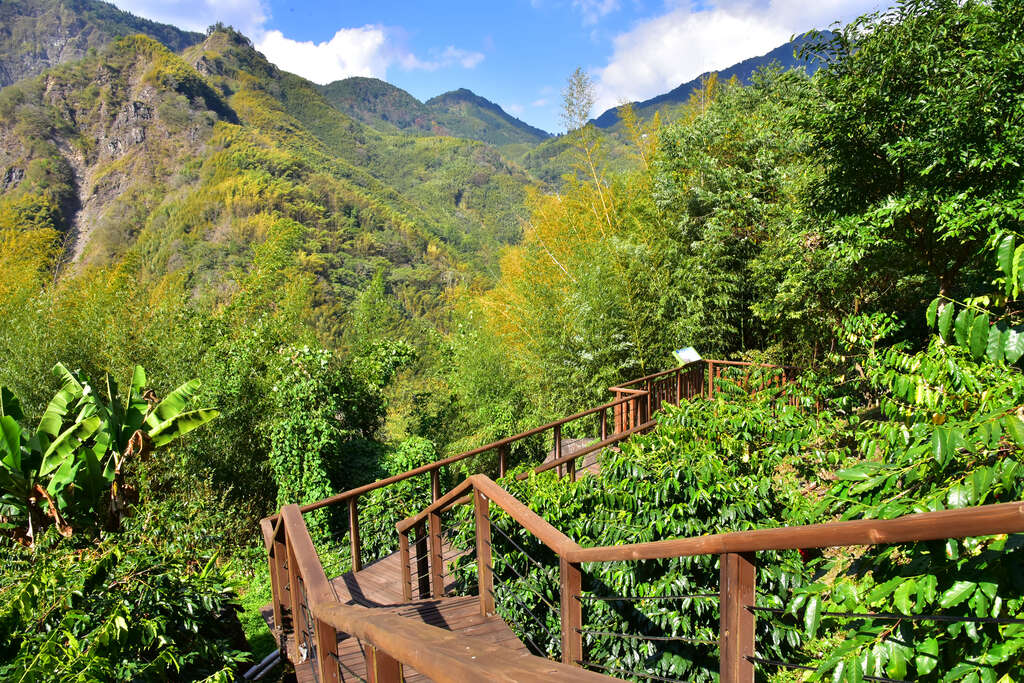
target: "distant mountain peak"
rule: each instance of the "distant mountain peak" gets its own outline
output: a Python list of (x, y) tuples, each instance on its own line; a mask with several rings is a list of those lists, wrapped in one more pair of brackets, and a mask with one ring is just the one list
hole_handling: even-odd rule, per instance
[(449, 91), (422, 102), (400, 88), (379, 79), (367, 77), (352, 77), (321, 86), (321, 91), (330, 103), (344, 113), (383, 132), (406, 132), (467, 138), (499, 146), (520, 143), (534, 144), (550, 137), (547, 132), (529, 125), (508, 113), (497, 104), (465, 88)]
[[(637, 114), (643, 118), (649, 118), (661, 108), (685, 103), (693, 92), (700, 87), (702, 80), (715, 72), (723, 82), (735, 77), (743, 83), (749, 83), (750, 77), (757, 71), (775, 62), (785, 70), (798, 67), (805, 67), (811, 74), (820, 66), (814, 62), (798, 58), (795, 53), (798, 49), (811, 40), (809, 33), (805, 33), (763, 55), (750, 58), (720, 70), (707, 72), (665, 93), (643, 101), (631, 103)], [(599, 128), (608, 128), (619, 123), (619, 105), (607, 110), (591, 121)], [(822, 35), (827, 38), (830, 32), (823, 30)]]

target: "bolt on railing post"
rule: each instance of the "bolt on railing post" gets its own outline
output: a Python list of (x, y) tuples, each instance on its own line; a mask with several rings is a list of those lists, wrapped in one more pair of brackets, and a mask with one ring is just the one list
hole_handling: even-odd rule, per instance
[(755, 605), (755, 553), (728, 553), (720, 555), (720, 683), (754, 683), (754, 667), (749, 658), (754, 656), (755, 614), (747, 607)]
[(361, 542), (359, 530), (357, 496), (354, 496), (348, 499), (351, 564), (352, 571), (355, 572), (362, 570), (361, 553)]
[(476, 538), (476, 546), (478, 577), (478, 591), (480, 603), (481, 615), (486, 616), (495, 613), (495, 603), (493, 591), (493, 554), (491, 544), (491, 530), (489, 516), (490, 501), (479, 491), (474, 488), (474, 503)]
[(507, 465), (508, 445), (506, 444), (498, 447), (498, 466), (499, 478), (504, 477), (507, 470)]
[(315, 619), (315, 631), (317, 654), (317, 664), (319, 676), (319, 683), (339, 683), (339, 672), (337, 662), (338, 647), (337, 642), (337, 632), (333, 627), (319, 619)]
[(428, 546), (428, 539), (425, 522), (420, 521), (413, 527), (416, 533), (416, 551), (419, 599), (425, 599), (430, 596), (430, 586)]
[(582, 604), (580, 598), (582, 580), (581, 567), (580, 563), (572, 563), (560, 557), (560, 598), (562, 661), (566, 664), (579, 665), (583, 658), (582, 645)]
[(369, 683), (400, 683), (403, 677), (401, 664), (396, 660), (368, 642), (364, 642), (367, 679)]
[(429, 539), (430, 559), (429, 566), (431, 593), (432, 598), (436, 599), (444, 597), (443, 574), (443, 554), (441, 520), (439, 511), (434, 511), (429, 514)]
[(436, 502), (441, 496), (441, 491), (439, 469), (437, 468), (431, 470), (431, 498), (432, 502)]
[(408, 602), (412, 600), (412, 581), (411, 562), (409, 546), (409, 539), (408, 530), (399, 532), (399, 550), (401, 567), (403, 599)]

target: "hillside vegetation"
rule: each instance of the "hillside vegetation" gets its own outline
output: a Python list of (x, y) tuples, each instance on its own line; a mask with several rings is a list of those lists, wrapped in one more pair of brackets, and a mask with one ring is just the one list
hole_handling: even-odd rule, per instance
[[(502, 437), (606, 400), (608, 386), (671, 366), (671, 350), (692, 344), (703, 356), (780, 362), (805, 368), (790, 397), (748, 396), (738, 389), (665, 412), (656, 431), (603, 455), (602, 475), (572, 482), (545, 475), (501, 484), (583, 545), (689, 536), (726, 530), (905, 514), (1022, 498), (1024, 307), (1024, 7), (1008, 0), (910, 0), (806, 44), (822, 67), (815, 73), (764, 68), (748, 80), (707, 78), (670, 121), (624, 108), (615, 131), (600, 131), (579, 108), (570, 133), (538, 144), (519, 167), (493, 145), (418, 125), (401, 94), (372, 82), (355, 83), (389, 125), (344, 114), (325, 89), (272, 67), (239, 33), (221, 26), (179, 52), (138, 34), (0, 90), (0, 556), (0, 672), (27, 680), (231, 680), (275, 646), (257, 611), (270, 597), (257, 520), (286, 503), (304, 503)], [(1024, 610), (1019, 538), (1012, 536), (805, 556), (784, 552), (759, 558), (758, 589), (763, 606), (784, 611), (757, 621), (764, 655), (816, 670), (765, 670), (764, 681), (898, 679), (1006, 683), (1020, 680), (1024, 637)], [(587, 636), (590, 658), (628, 673), (715, 681), (716, 651), (696, 642), (661, 646)], [(674, 589), (703, 594), (718, 585), (714, 558), (594, 568), (585, 583), (633, 595)], [(597, 604), (585, 616), (592, 630), (712, 639), (718, 612), (698, 602), (632, 613)], [(522, 607), (502, 602), (503, 614), (544, 651), (557, 653), (557, 633), (529, 594), (551, 590), (550, 578), (494, 537), (498, 568), (523, 574)], [(395, 548), (394, 520), (426, 505), (429, 488), (412, 480), (360, 501), (365, 548), (378, 556)], [(346, 520), (321, 511), (308, 520), (332, 573), (347, 570)], [(972, 626), (918, 620), (850, 622), (828, 612), (974, 615)], [(156, 444), (171, 415), (189, 415), (173, 443)], [(496, 523), (529, 551), (534, 541), (500, 518)], [(561, 189), (550, 194), (522, 168), (533, 168)], [(446, 472), (445, 487), (473, 470)], [(537, 454), (515, 451), (512, 466)]]
[(144, 19), (119, 10), (109, 3), (96, 0), (9, 0), (0, 5), (0, 88), (20, 80), (38, 75), (48, 68), (85, 57), (90, 51), (101, 48), (115, 38), (135, 34), (146, 34), (175, 52), (202, 41), (202, 35)]

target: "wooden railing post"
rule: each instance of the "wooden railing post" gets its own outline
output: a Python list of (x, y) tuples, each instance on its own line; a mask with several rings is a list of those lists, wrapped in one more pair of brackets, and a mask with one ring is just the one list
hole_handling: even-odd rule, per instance
[(369, 683), (400, 683), (403, 677), (401, 666), (399, 662), (371, 644), (364, 641), (367, 678)]
[(362, 570), (361, 555), (361, 542), (359, 530), (357, 496), (354, 496), (348, 499), (351, 563), (352, 571), (355, 572)]
[[(623, 432), (623, 414), (625, 410), (625, 403), (620, 403), (614, 407), (614, 428), (616, 434)], [(615, 400), (617, 401), (622, 398), (621, 392), (615, 392)]]
[(560, 557), (560, 599), (562, 659), (564, 664), (579, 665), (583, 658), (582, 645), (582, 604), (580, 599), (581, 585), (581, 565), (577, 563), (572, 563)]
[[(553, 428), (553, 448), (554, 460), (558, 461), (561, 457), (562, 444), (561, 433), (561, 425), (556, 424)], [(563, 474), (563, 465), (558, 465), (558, 474), (560, 478)]]
[(439, 468), (431, 469), (431, 499), (433, 503), (441, 497), (441, 492)]
[(654, 404), (653, 406), (655, 388), (657, 384), (656, 380), (649, 380), (647, 383), (646, 412), (643, 418), (642, 423), (649, 421), (653, 412)]
[(478, 577), (478, 591), (480, 602), (481, 615), (486, 616), (495, 613), (495, 603), (493, 591), (493, 556), (491, 544), (491, 532), (489, 516), (490, 501), (479, 491), (474, 488), (474, 502), (476, 537), (476, 546)]
[(725, 553), (720, 556), (720, 683), (754, 683), (754, 667), (749, 658), (754, 656), (754, 613), (747, 607), (755, 604), (755, 553)]
[(282, 523), (273, 539), (273, 554), (270, 561), (275, 626), (279, 629), (283, 629), (283, 609), (290, 609), (290, 605), (286, 601), (284, 588), (288, 580), (287, 573), (285, 569), (287, 562), (287, 551), (284, 536), (285, 532)]
[(420, 522), (413, 527), (416, 533), (416, 550), (419, 599), (427, 599), (431, 593), (430, 584), (428, 538), (426, 530), (426, 523)]
[(710, 399), (714, 397), (714, 386), (715, 366), (713, 361), (707, 361), (708, 382), (707, 385), (707, 398)]
[(676, 398), (675, 405), (678, 406), (682, 403), (683, 389), (683, 369), (679, 368), (676, 372)]
[(507, 470), (507, 465), (508, 445), (506, 444), (498, 447), (498, 468), (499, 478), (504, 477)]
[(442, 540), (441, 519), (439, 511), (429, 513), (429, 539), (430, 559), (429, 566), (431, 593), (431, 597), (436, 599), (444, 597), (443, 574), (443, 551)]
[(409, 546), (409, 538), (408, 531), (399, 532), (399, 550), (401, 566), (403, 600), (407, 601), (412, 601), (412, 583), (411, 562)]
[(291, 617), (291, 630), (296, 643), (301, 643), (302, 634), (306, 630), (305, 617), (302, 607), (302, 590), (299, 584), (299, 574), (298, 567), (293, 550), (286, 534), (286, 544), (288, 556), (288, 567)]
[(607, 440), (607, 409), (605, 408), (600, 411), (600, 435), (601, 441)]
[(337, 657), (338, 653), (336, 629), (319, 619), (315, 619), (315, 628), (317, 665), (320, 683), (339, 683), (339, 671)]

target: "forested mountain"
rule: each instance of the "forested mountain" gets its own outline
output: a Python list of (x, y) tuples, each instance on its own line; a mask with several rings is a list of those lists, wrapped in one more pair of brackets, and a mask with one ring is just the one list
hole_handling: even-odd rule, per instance
[(4, 0), (0, 5), (0, 88), (25, 78), (38, 75), (47, 68), (84, 57), (90, 49), (102, 47), (116, 37), (134, 34), (146, 34), (174, 51), (179, 51), (202, 40), (202, 35), (144, 19), (118, 9), (111, 4), (97, 0)]
[[(749, 83), (753, 74), (773, 64), (784, 70), (802, 66), (809, 74), (815, 72), (821, 63), (812, 58), (801, 58), (797, 53), (812, 40), (809, 34), (803, 34), (763, 55), (750, 58), (716, 72), (708, 72), (667, 92), (649, 99), (631, 103), (639, 117), (650, 119), (657, 112), (662, 112), (663, 117), (673, 109), (686, 103), (694, 93), (700, 89), (703, 82), (714, 73), (720, 81), (736, 78), (743, 83)], [(611, 128), (619, 122), (619, 106), (607, 110), (593, 120), (599, 128)], [(821, 35), (826, 38), (831, 34), (826, 30)]]
[(352, 77), (320, 87), (325, 97), (334, 106), (350, 116), (384, 132), (403, 131), (418, 134), (452, 136), (481, 141), (499, 147), (514, 144), (532, 145), (549, 138), (549, 133), (529, 125), (505, 112), (500, 106), (466, 89), (460, 89), (439, 95), (422, 103), (404, 90), (378, 79), (362, 77)]
[(454, 135), (484, 141), (497, 146), (501, 146), (516, 143), (535, 143), (547, 139), (551, 134), (527, 124), (505, 112), (500, 106), (463, 88), (442, 94), (428, 100), (425, 104)]
[(67, 234), (71, 262), (110, 263), (135, 250), (146, 254), (147, 269), (157, 274), (183, 269), (201, 282), (221, 277), (225, 269), (244, 265), (251, 248), (285, 223), (298, 222), (310, 231), (302, 248), (324, 260), (314, 269), (334, 293), (351, 290), (377, 270), (377, 261), (403, 268), (419, 289), (485, 254), (518, 235), (517, 213), (528, 178), (507, 165), (493, 148), (471, 141), (449, 138), (408, 138), (383, 135), (346, 117), (326, 103), (313, 84), (269, 65), (242, 36), (219, 30), (179, 57), (153, 40), (138, 36), (119, 40), (90, 57), (5, 89), (0, 106), (1, 211)]
[(419, 133), (444, 135), (451, 133), (434, 119), (430, 110), (421, 102), (403, 89), (379, 79), (370, 77), (351, 77), (320, 86), (321, 92), (330, 104), (349, 116), (384, 132), (407, 131), (414, 134)]

